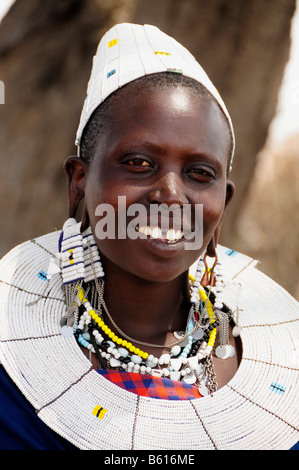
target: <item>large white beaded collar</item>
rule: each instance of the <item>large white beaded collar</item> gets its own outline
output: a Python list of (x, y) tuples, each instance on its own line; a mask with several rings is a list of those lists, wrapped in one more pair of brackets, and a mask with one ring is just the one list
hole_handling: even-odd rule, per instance
[(239, 320), (243, 350), (241, 363), (237, 372), (230, 382), (211, 396), (185, 401), (171, 401), (139, 396), (120, 388), (97, 373), (81, 351), (74, 337), (63, 337), (60, 332), (60, 318), (67, 313), (60, 274), (54, 274), (49, 282), (46, 276), (50, 256), (57, 252), (59, 231), (21, 244), (5, 256), (0, 263), (0, 359), (8, 373), (45, 423), (80, 449), (220, 449), (290, 449), (298, 440), (299, 411), (297, 404), (299, 388), (298, 384), (299, 312), (298, 303), (282, 288), (256, 269), (256, 261), (220, 246), (218, 251), (225, 277), (224, 300), (233, 311), (236, 307), (236, 284), (241, 283), (244, 289)]

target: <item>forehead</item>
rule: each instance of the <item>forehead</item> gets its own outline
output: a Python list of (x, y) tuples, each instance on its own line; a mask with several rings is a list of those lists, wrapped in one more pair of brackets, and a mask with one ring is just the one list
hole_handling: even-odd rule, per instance
[(104, 133), (99, 148), (113, 146), (123, 142), (130, 142), (146, 140), (155, 143), (164, 149), (174, 146), (189, 149), (195, 152), (211, 154), (221, 159), (226, 164), (229, 156), (230, 136), (227, 124), (221, 110), (213, 98), (208, 95), (201, 95), (194, 89), (187, 87), (164, 86), (151, 88), (137, 86), (133, 83), (121, 90), (109, 104), (105, 117)]

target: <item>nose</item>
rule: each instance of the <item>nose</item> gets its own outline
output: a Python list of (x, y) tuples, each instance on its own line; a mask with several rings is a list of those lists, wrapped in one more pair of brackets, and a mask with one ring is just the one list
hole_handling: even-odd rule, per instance
[(149, 194), (148, 199), (151, 204), (164, 204), (170, 206), (173, 204), (179, 205), (181, 207), (189, 202), (186, 192), (186, 189), (181, 177), (177, 172), (173, 171), (169, 171), (160, 177), (151, 190)]

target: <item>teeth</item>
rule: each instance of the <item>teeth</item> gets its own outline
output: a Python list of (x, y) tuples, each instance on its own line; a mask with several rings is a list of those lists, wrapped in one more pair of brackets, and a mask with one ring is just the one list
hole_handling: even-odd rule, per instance
[(164, 239), (168, 241), (169, 242), (173, 242), (179, 240), (183, 237), (183, 232), (180, 230), (169, 229), (165, 235), (163, 236), (162, 230), (158, 227), (154, 227), (152, 228), (148, 226), (140, 226), (139, 229), (140, 232), (147, 236), (149, 236), (154, 239)]
[(151, 228), (147, 226), (140, 226), (139, 229), (140, 232), (148, 236), (152, 235), (151, 234)]
[(176, 240), (176, 231), (173, 229), (169, 229), (166, 234), (166, 239), (170, 241), (172, 241)]
[(169, 229), (166, 235), (166, 238), (171, 241), (178, 240), (182, 238), (183, 236), (183, 232), (182, 234), (181, 230), (177, 230), (177, 231), (173, 229)]
[(162, 232), (160, 228), (158, 227), (153, 227), (155, 228), (151, 229), (151, 233), (150, 236), (154, 239), (161, 239), (162, 237)]

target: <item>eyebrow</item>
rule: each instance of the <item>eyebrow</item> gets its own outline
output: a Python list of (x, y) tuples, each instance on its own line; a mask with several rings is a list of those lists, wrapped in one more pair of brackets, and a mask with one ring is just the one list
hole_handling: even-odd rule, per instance
[[(140, 151), (141, 147), (150, 151), (154, 153), (158, 153), (162, 155), (168, 153), (168, 149), (164, 148), (164, 146), (157, 145), (157, 144), (151, 141), (135, 138), (133, 144), (126, 141), (120, 143), (119, 147), (121, 151), (128, 151), (132, 152), (136, 151), (136, 152)], [(212, 163), (216, 166), (221, 167), (221, 161), (213, 154), (205, 152), (188, 152), (188, 150), (183, 154), (188, 158), (200, 161), (205, 161), (208, 163)]]

